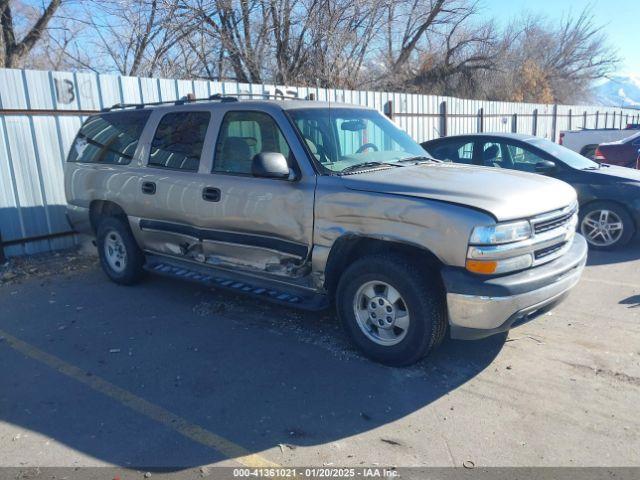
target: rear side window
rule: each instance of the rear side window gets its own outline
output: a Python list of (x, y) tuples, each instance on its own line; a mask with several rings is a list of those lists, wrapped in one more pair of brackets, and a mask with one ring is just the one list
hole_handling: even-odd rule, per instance
[(177, 112), (164, 115), (158, 126), (153, 139), (150, 151), (149, 166), (194, 172), (198, 170), (201, 155), (210, 118), (210, 112)]
[(454, 141), (445, 142), (434, 147), (427, 147), (428, 152), (437, 159), (451, 161), (456, 163), (471, 164), (473, 163), (473, 151), (474, 143), (471, 141), (458, 140)]
[(67, 161), (72, 162), (128, 165), (133, 158), (141, 134), (150, 115), (150, 110), (144, 111), (125, 111), (93, 116), (84, 123), (77, 136), (72, 146)]

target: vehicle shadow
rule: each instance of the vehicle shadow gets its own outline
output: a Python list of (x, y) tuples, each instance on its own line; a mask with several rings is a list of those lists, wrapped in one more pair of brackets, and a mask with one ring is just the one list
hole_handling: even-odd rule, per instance
[[(474, 342), (445, 341), (439, 350), (415, 366), (400, 369), (382, 366), (363, 358), (347, 342), (331, 312), (303, 313), (169, 279), (152, 277), (133, 289), (110, 284), (99, 271), (93, 270), (66, 279), (26, 282), (12, 294), (0, 288), (0, 299), (9, 314), (0, 319), (0, 329), (72, 365), (92, 379), (104, 380), (252, 453), (275, 447), (285, 450), (334, 442), (393, 423), (423, 408), (469, 381), (489, 366), (504, 346), (506, 334)], [(0, 382), (8, 387), (0, 396), (0, 420), (46, 436), (98, 460), (125, 467), (180, 469), (214, 463), (225, 458), (214, 450), (179, 434), (172, 423), (131, 410), (118, 395), (106, 396), (89, 388), (91, 380), (80, 382), (7, 348), (6, 342), (0, 342)], [(333, 461), (352, 463), (345, 452), (337, 452)]]
[(606, 251), (591, 249), (589, 251), (587, 265), (593, 265), (591, 266), (614, 264), (634, 261), (640, 258), (640, 236), (636, 235), (636, 238), (624, 247), (610, 251)]

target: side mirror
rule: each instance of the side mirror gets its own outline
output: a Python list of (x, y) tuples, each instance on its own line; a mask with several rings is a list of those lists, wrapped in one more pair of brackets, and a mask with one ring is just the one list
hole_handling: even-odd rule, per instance
[(543, 173), (548, 173), (554, 170), (555, 170), (556, 166), (555, 162), (547, 160), (541, 160), (535, 164), (535, 172), (545, 174)]
[(290, 169), (286, 159), (280, 152), (262, 152), (255, 155), (252, 161), (252, 174), (257, 177), (268, 178), (275, 178), (284, 179), (290, 177)]

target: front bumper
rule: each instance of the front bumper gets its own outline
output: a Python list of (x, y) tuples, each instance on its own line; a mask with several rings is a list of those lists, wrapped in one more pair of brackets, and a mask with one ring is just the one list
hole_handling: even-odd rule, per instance
[(513, 274), (488, 278), (473, 274), (461, 268), (445, 267), (441, 272), (447, 295), (447, 304), (451, 336), (457, 339), (478, 339), (509, 330), (513, 326), (548, 310), (561, 301), (578, 282), (585, 265), (587, 256), (587, 243), (581, 235), (576, 234), (569, 250), (561, 257), (544, 265)]

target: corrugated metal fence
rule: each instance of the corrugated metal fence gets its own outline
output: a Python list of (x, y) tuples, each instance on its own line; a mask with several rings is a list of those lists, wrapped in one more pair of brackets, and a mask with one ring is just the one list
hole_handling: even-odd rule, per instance
[(63, 163), (74, 136), (86, 116), (117, 103), (135, 103), (179, 100), (192, 93), (197, 99), (216, 94), (230, 95), (240, 94), (293, 96), (359, 104), (376, 108), (390, 116), (416, 140), (421, 141), (440, 136), (481, 131), (525, 132), (556, 140), (560, 131), (573, 128), (622, 127), (628, 123), (639, 123), (639, 111), (603, 107), (493, 102), (426, 95), (284, 86), (243, 84), (232, 82), (174, 80), (79, 73), (0, 69), (0, 256), (3, 252), (8, 256), (41, 252), (72, 246), (76, 240), (69, 230), (64, 214)]

